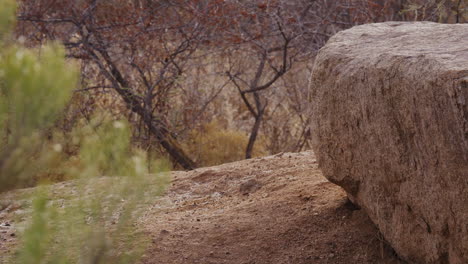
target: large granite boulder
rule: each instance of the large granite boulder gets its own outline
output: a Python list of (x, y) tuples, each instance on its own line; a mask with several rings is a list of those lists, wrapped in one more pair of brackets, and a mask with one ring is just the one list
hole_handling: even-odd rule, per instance
[(401, 257), (411, 263), (443, 263), (468, 264), (468, 24), (448, 25), (427, 22), (419, 23), (406, 23), (392, 22), (359, 26), (339, 33), (319, 52), (313, 73), (313, 107), (314, 146), (321, 168), (328, 179), (344, 188), (351, 200), (365, 210), (387, 240)]

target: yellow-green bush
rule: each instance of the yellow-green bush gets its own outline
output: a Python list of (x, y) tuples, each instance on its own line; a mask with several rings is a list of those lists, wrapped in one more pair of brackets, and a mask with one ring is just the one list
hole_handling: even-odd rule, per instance
[[(68, 175), (72, 175), (75, 180), (70, 183), (71, 187), (62, 189), (62, 193), (57, 194), (57, 186), (49, 185), (40, 188), (34, 198), (32, 219), (22, 238), (23, 244), (18, 253), (17, 263), (134, 263), (146, 248), (132, 228), (132, 223), (147, 204), (149, 200), (162, 193), (168, 178), (160, 173), (160, 177), (148, 176), (148, 161), (145, 152), (131, 149), (129, 137), (130, 131), (128, 124), (123, 121), (104, 121), (96, 119), (81, 129), (81, 136), (76, 135), (80, 145), (78, 156), (79, 164), (64, 170)], [(164, 167), (152, 165), (155, 170), (162, 171)], [(114, 177), (95, 177), (109, 175)], [(124, 251), (118, 250), (124, 246)]]
[(0, 3), (0, 34), (0, 42), (4, 38), (6, 34), (10, 31), (15, 20), (14, 17), (16, 6), (15, 1), (9, 0), (1, 0)]
[(71, 92), (77, 81), (78, 73), (76, 69), (65, 62), (63, 49), (56, 45), (47, 46), (41, 52), (40, 58), (36, 52), (19, 46), (7, 45), (2, 45), (0, 49), (0, 132), (1, 145), (0, 150), (0, 191), (24, 184), (32, 180), (33, 175), (48, 167), (52, 163), (57, 162), (59, 154), (45, 138), (46, 130), (52, 126), (70, 98)]
[[(20, 235), (20, 244), (16, 255), (11, 258), (14, 262), (22, 264), (62, 263), (134, 263), (144, 248), (136, 239), (132, 225), (148, 200), (160, 194), (167, 182), (167, 177), (162, 174), (158, 177), (149, 177), (149, 167), (162, 171), (161, 166), (151, 166), (146, 153), (131, 147), (129, 125), (124, 121), (95, 119), (73, 131), (70, 143), (51, 132), (58, 118), (64, 111), (78, 80), (78, 71), (71, 63), (66, 61), (64, 49), (57, 45), (49, 45), (41, 48), (41, 53), (15, 44), (12, 37), (8, 37), (8, 27), (12, 26), (14, 18), (15, 4), (13, 0), (0, 0), (0, 187), (0, 192), (29, 184), (42, 174), (57, 170), (73, 179), (66, 188), (58, 189), (58, 186), (46, 185), (40, 186), (32, 197), (32, 212), (24, 224), (24, 231)], [(62, 153), (68, 144), (76, 147), (76, 164), (64, 163), (68, 157)], [(118, 250), (125, 245), (125, 251)]]
[[(217, 165), (229, 162), (241, 160), (245, 159), (245, 152), (248, 141), (248, 136), (246, 133), (239, 131), (224, 129), (218, 121), (213, 121), (199, 129), (194, 129), (189, 134), (189, 139), (183, 144), (188, 153), (190, 153), (199, 166), (208, 166)], [(267, 154), (264, 141), (260, 138), (256, 143), (253, 154), (253, 156), (261, 156)]]

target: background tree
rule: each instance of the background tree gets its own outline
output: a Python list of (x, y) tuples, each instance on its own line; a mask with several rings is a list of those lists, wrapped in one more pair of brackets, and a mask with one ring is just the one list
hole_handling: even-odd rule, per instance
[[(232, 28), (228, 33), (238, 37), (241, 43), (234, 46), (231, 53), (241, 57), (237, 54), (242, 53), (249, 55), (250, 63), (257, 63), (252, 72), (248, 70), (252, 67), (245, 67), (246, 65), (231, 65), (231, 68), (226, 72), (229, 78), (237, 89), (242, 100), (254, 119), (254, 123), (251, 129), (248, 143), (246, 149), (246, 159), (251, 158), (253, 150), (268, 103), (268, 97), (262, 96), (262, 92), (272, 87), (291, 67), (296, 56), (298, 56), (297, 51), (293, 49), (294, 41), (300, 36), (293, 29), (292, 25), (296, 20), (292, 17), (284, 17), (286, 12), (281, 5), (255, 4), (257, 3), (243, 4), (239, 3), (242, 16), (250, 18), (237, 20), (238, 26)], [(236, 63), (236, 59), (232, 58), (230, 61)]]
[(36, 43), (41, 43), (46, 39), (60, 39), (67, 48), (68, 57), (79, 59), (82, 63), (83, 90), (113, 89), (128, 109), (132, 111), (145, 125), (147, 130), (153, 135), (172, 158), (185, 169), (193, 169), (196, 165), (179, 146), (167, 122), (168, 112), (170, 107), (168, 98), (187, 67), (188, 58), (194, 54), (204, 29), (198, 26), (194, 21), (194, 17), (200, 12), (199, 5), (187, 5), (173, 1), (142, 2), (138, 1), (62, 1), (42, 0), (31, 4), (22, 2), (19, 18), (22, 22), (17, 33), (23, 33)]
[[(80, 60), (82, 88), (75, 92), (62, 127), (69, 130), (72, 123), (82, 118), (89, 120), (93, 112), (103, 108), (116, 117), (126, 117), (132, 125), (134, 143), (167, 154), (175, 164), (187, 169), (196, 167), (199, 155), (191, 151), (202, 148), (194, 143), (190, 136), (205, 131), (207, 126), (216, 123), (220, 130), (230, 130), (247, 134), (249, 138), (245, 147), (246, 157), (251, 157), (256, 142), (272, 154), (282, 151), (300, 151), (309, 145), (311, 131), (307, 124), (308, 86), (308, 71), (318, 50), (337, 32), (359, 24), (395, 20), (400, 21), (428, 20), (453, 23), (466, 21), (467, 8), (464, 1), (422, 0), (370, 0), (366, 1), (350, 0), (291, 0), (222, 1), (218, 0), (168, 0), (156, 1), (114, 0), (110, 1), (96, 0), (64, 1), (41, 0), (33, 2), (22, 0), (18, 16), (20, 21), (16, 31), (18, 37), (23, 36), (29, 46), (38, 46), (51, 39), (64, 43), (68, 57)], [(225, 162), (238, 159), (236, 154)]]

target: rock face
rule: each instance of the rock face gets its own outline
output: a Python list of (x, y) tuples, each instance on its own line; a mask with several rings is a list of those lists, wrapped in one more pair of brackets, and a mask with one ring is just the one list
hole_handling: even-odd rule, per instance
[(313, 74), (313, 107), (314, 146), (321, 168), (328, 179), (344, 188), (352, 201), (363, 208), (401, 257), (411, 263), (443, 263), (468, 264), (468, 25), (446, 25), (426, 22), (420, 23), (406, 23), (392, 22), (359, 26), (339, 33), (330, 40), (317, 57)]

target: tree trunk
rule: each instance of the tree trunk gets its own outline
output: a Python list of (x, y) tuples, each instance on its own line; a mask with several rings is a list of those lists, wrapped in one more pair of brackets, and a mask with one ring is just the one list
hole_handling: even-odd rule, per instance
[(178, 145), (172, 137), (170, 133), (154, 124), (154, 122), (149, 121), (149, 123), (145, 121), (146, 124), (151, 133), (156, 136), (159, 142), (163, 147), (177, 163), (187, 170), (192, 170), (196, 168), (196, 164), (192, 161)]
[[(169, 154), (174, 160), (177, 163), (187, 170), (192, 170), (196, 168), (196, 164), (192, 161), (178, 145), (167, 130), (161, 125), (156, 124), (156, 121), (151, 113), (141, 105), (133, 91), (124, 87), (129, 87), (129, 85), (115, 66), (110, 59), (106, 59), (111, 69), (111, 73), (117, 83), (114, 82), (113, 88), (117, 91), (124, 101), (129, 109), (140, 116), (149, 130), (158, 140), (161, 145)], [(109, 80), (113, 81), (112, 78)]]
[(253, 127), (252, 128), (249, 139), (246, 151), (246, 159), (248, 159), (252, 158), (252, 154), (254, 146), (255, 143), (257, 138), (261, 123), (263, 116), (263, 111), (260, 111), (256, 117), (255, 118), (255, 122)]

